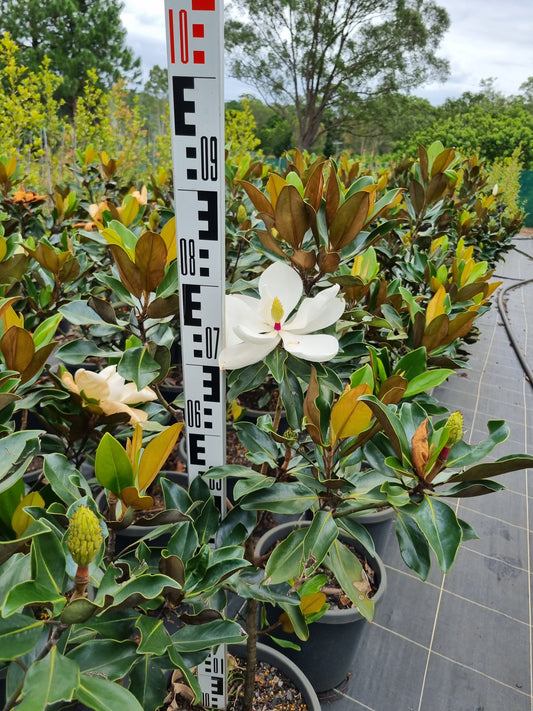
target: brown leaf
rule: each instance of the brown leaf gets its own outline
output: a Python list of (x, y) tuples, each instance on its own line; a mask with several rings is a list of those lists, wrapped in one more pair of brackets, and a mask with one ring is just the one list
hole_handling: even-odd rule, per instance
[(318, 382), (315, 367), (311, 365), (311, 374), (307, 391), (303, 406), (304, 415), (306, 416), (306, 428), (313, 441), (317, 444), (322, 444), (322, 439), (320, 421), (320, 412), (315, 401), (319, 394)]
[(330, 169), (326, 191), (326, 222), (328, 229), (331, 225), (339, 207), (340, 201), (340, 190), (337, 177), (334, 166), (331, 162), (330, 164)]
[(143, 285), (144, 291), (149, 292), (155, 291), (165, 276), (165, 269), (167, 261), (167, 249), (164, 241), (160, 234), (149, 231), (145, 231), (135, 245), (135, 265), (141, 272), (143, 276)]
[(425, 470), (429, 457), (428, 434), (428, 419), (426, 418), (420, 425), (415, 432), (411, 441), (411, 450), (413, 466), (420, 479), (425, 479)]
[(117, 245), (110, 245), (110, 249), (119, 273), (120, 279), (123, 284), (133, 296), (140, 298), (143, 292), (144, 280), (141, 272), (131, 260), (126, 251), (121, 247)]
[(339, 251), (351, 243), (357, 236), (365, 224), (368, 213), (370, 201), (370, 197), (367, 191), (361, 191), (353, 194), (343, 203), (337, 211), (333, 219), (329, 232), (329, 241), (334, 250)]
[(242, 186), (256, 209), (259, 212), (264, 212), (274, 217), (274, 209), (271, 203), (265, 194), (263, 193), (251, 183), (241, 179), (239, 182)]
[(300, 249), (302, 244), (303, 238), (310, 225), (310, 221), (307, 207), (297, 188), (292, 185), (287, 185), (281, 190), (276, 204), (275, 213), (276, 227), (281, 237), (291, 245), (295, 249)]
[(322, 199), (324, 184), (324, 178), (323, 171), (325, 163), (321, 162), (316, 165), (305, 186), (304, 194), (304, 198), (313, 208), (317, 213), (320, 207)]
[(31, 363), (34, 355), (35, 349), (33, 339), (30, 333), (20, 326), (11, 326), (4, 334), (0, 341), (0, 349), (4, 357), (7, 369), (16, 371), (20, 373), (24, 372)]

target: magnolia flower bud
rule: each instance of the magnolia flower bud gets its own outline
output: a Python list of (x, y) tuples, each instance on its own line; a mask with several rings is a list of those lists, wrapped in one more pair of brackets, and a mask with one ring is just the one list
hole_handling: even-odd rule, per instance
[(155, 231), (156, 231), (159, 225), (160, 221), (160, 215), (157, 211), (153, 211), (150, 215), (149, 220), (149, 224), (150, 230)]
[(245, 206), (242, 204), (240, 204), (237, 211), (237, 219), (240, 224), (242, 224), (247, 218), (247, 212)]
[(458, 441), (463, 438), (463, 417), (460, 411), (456, 411), (450, 415), (445, 426), (449, 428), (449, 434), (446, 446), (450, 447)]
[(75, 563), (81, 567), (86, 567), (93, 561), (102, 543), (103, 537), (98, 517), (87, 506), (81, 505), (71, 517), (68, 531), (67, 546)]

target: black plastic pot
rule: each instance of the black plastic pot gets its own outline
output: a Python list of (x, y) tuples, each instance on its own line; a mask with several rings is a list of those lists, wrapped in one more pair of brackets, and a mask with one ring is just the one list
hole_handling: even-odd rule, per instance
[[(259, 661), (265, 662), (277, 669), (290, 679), (296, 688), (300, 691), (309, 711), (321, 711), (321, 706), (319, 700), (311, 682), (300, 668), (283, 653), (276, 649), (272, 648), (258, 642), (257, 647), (257, 656)], [(241, 644), (233, 644), (228, 646), (229, 653), (240, 658), (246, 658), (246, 643)]]
[[(366, 620), (362, 616), (357, 609), (329, 609), (323, 617), (310, 625), (310, 632), (308, 641), (301, 641), (293, 634), (284, 633), (279, 627), (273, 634), (279, 638), (295, 642), (301, 647), (301, 651), (284, 648), (284, 653), (301, 668), (317, 692), (324, 692), (341, 684), (353, 667), (357, 649), (357, 641)], [(371, 557), (361, 544), (347, 535), (339, 539), (348, 544), (360, 555), (364, 557), (374, 572), (378, 589), (373, 599), (376, 606), (386, 591), (386, 571), (380, 556)], [(279, 540), (283, 540), (295, 528), (294, 524), (287, 523), (274, 528), (259, 539), (255, 552), (257, 556), (267, 554)], [(267, 615), (270, 623), (276, 622), (282, 612), (277, 608), (268, 608)], [(310, 522), (300, 522), (298, 526), (309, 526)], [(265, 641), (270, 646), (276, 643)]]

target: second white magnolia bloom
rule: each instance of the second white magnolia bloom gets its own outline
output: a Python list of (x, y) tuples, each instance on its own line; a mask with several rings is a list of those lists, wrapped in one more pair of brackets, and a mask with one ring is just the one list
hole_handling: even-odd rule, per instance
[(277, 261), (263, 272), (259, 280), (259, 299), (238, 294), (225, 296), (225, 346), (219, 355), (219, 364), (223, 370), (241, 368), (260, 361), (281, 342), (287, 351), (297, 357), (314, 362), (328, 361), (335, 356), (339, 347), (337, 339), (331, 335), (314, 333), (338, 321), (344, 312), (345, 304), (343, 299), (337, 297), (340, 286), (335, 285), (310, 298), (304, 298), (295, 314), (289, 318), (301, 299), (303, 288), (302, 279), (289, 265)]

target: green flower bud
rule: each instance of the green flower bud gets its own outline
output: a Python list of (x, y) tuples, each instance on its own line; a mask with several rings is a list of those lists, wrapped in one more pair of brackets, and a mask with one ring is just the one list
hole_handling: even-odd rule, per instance
[(237, 213), (237, 219), (240, 225), (241, 224), (247, 219), (247, 212), (245, 207), (242, 203), (238, 208)]
[(68, 531), (67, 546), (75, 563), (81, 567), (86, 567), (93, 561), (102, 543), (103, 537), (98, 517), (88, 507), (81, 505), (71, 517)]
[(463, 438), (463, 418), (462, 414), (458, 410), (450, 415), (445, 426), (449, 428), (449, 435), (446, 444), (447, 447), (450, 447), (458, 441)]

